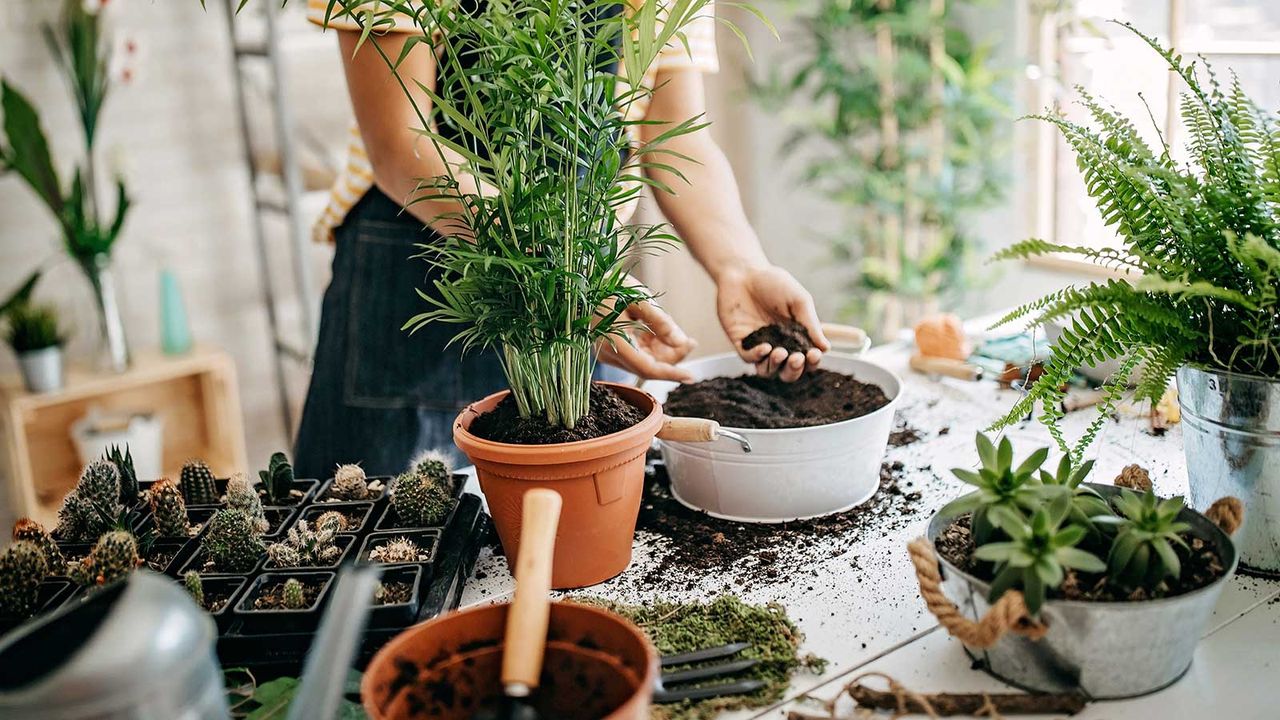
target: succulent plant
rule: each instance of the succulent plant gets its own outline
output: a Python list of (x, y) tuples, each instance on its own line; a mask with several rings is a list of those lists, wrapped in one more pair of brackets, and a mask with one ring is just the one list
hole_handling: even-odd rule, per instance
[(244, 473), (236, 473), (229, 478), (227, 485), (226, 500), (227, 508), (240, 512), (246, 516), (259, 534), (267, 532), (269, 526), (261, 500), (258, 495), (255, 487)]
[(202, 579), (199, 573), (193, 569), (184, 574), (183, 579), (183, 585), (198, 606), (205, 608), (205, 602)]
[(1048, 457), (1048, 448), (1041, 448), (1035, 451), (1016, 467), (1013, 466), (1013, 447), (1008, 437), (1002, 438), (997, 448), (985, 434), (977, 433), (976, 443), (982, 466), (977, 472), (962, 468), (953, 469), (952, 474), (978, 489), (947, 504), (939, 512), (945, 516), (957, 516), (967, 512), (972, 512), (971, 525), (975, 542), (981, 546), (992, 538), (997, 526), (992, 511), (997, 508), (1010, 511), (999, 515), (1024, 519), (1049, 496), (1065, 493), (1065, 488), (1055, 485), (1045, 486), (1035, 473)]
[(189, 505), (210, 505), (219, 503), (219, 496), (214, 475), (206, 463), (199, 459), (190, 459), (183, 465), (180, 476), (180, 486), (184, 500)]
[(373, 549), (369, 554), (369, 560), (374, 562), (391, 564), (398, 563), (413, 563), (420, 562), (425, 559), (421, 548), (414, 542), (407, 537), (399, 536), (388, 542)]
[(267, 547), (267, 556), (274, 567), (311, 567), (332, 565), (340, 557), (342, 550), (335, 542), (337, 531), (331, 524), (326, 526), (313, 528), (304, 520), (299, 520), (296, 525), (289, 529), (283, 541), (273, 543)]
[(393, 482), (391, 489), (391, 502), (401, 521), (409, 526), (435, 526), (443, 522), (453, 506), (452, 489), (452, 471), (444, 455), (436, 451), (429, 451), (414, 461), (412, 469), (398, 476)]
[(115, 466), (118, 472), (120, 480), (120, 502), (126, 506), (132, 506), (137, 503), (139, 494), (139, 485), (130, 448), (125, 444), (123, 455), (118, 445), (112, 445), (105, 454), (104, 458)]
[(268, 502), (272, 504), (281, 504), (288, 499), (294, 487), (295, 481), (295, 474), (292, 466), (283, 452), (276, 452), (270, 457), (267, 469), (259, 471), (259, 476), (263, 485)]
[(329, 495), (337, 499), (354, 501), (367, 499), (368, 495), (367, 478), (363, 469), (357, 464), (345, 464), (337, 467), (332, 485), (329, 490)]
[(1101, 533), (1091, 520), (1096, 516), (1112, 515), (1112, 511), (1106, 500), (1097, 492), (1083, 483), (1092, 470), (1094, 464), (1092, 460), (1076, 465), (1069, 455), (1064, 454), (1059, 463), (1056, 472), (1051, 473), (1044, 469), (1040, 469), (1040, 482), (1047, 488), (1062, 488), (1072, 496), (1068, 519), (1071, 523), (1080, 524), (1096, 539)]
[(184, 500), (178, 485), (168, 478), (162, 478), (153, 485), (150, 492), (150, 501), (158, 534), (165, 537), (187, 537), (190, 526)]
[(100, 535), (110, 529), (114, 518), (119, 517), (125, 508), (120, 501), (120, 475), (114, 464), (105, 460), (96, 460), (86, 465), (75, 488), (67, 494), (59, 511), (59, 521), (55, 532), (64, 540), (84, 542), (95, 542)]
[(337, 511), (327, 511), (316, 516), (314, 523), (317, 529), (331, 528), (336, 532), (344, 532), (351, 529), (351, 524), (346, 515)]
[(71, 573), (73, 580), (84, 586), (100, 586), (109, 584), (127, 576), (141, 563), (136, 539), (129, 531), (113, 530), (103, 535), (88, 556), (73, 567)]
[(251, 571), (265, 551), (263, 543), (249, 518), (242, 513), (235, 510), (224, 509), (215, 512), (209, 521), (200, 548), (216, 569), (223, 572), (243, 573)]
[(38, 589), (50, 569), (44, 552), (35, 542), (21, 540), (14, 543), (0, 555), (0, 614), (22, 618), (30, 617), (37, 611)]
[(297, 610), (306, 608), (307, 604), (302, 583), (297, 578), (289, 578), (284, 584), (282, 592), (282, 602), (285, 608)]
[(48, 531), (38, 522), (30, 518), (24, 517), (15, 522), (12, 534), (13, 541), (27, 541), (35, 544), (44, 554), (48, 564), (48, 573), (53, 574), (60, 574), (65, 571), (66, 560), (56, 542)]
[(1181, 573), (1181, 563), (1174, 546), (1188, 547), (1180, 535), (1191, 530), (1190, 525), (1177, 519), (1183, 507), (1183, 498), (1177, 497), (1161, 500), (1151, 490), (1139, 496), (1125, 488), (1112, 501), (1120, 515), (1094, 518), (1098, 521), (1116, 526), (1117, 532), (1108, 556), (1107, 567), (1111, 581), (1122, 587), (1154, 589), (1167, 578), (1178, 578)]

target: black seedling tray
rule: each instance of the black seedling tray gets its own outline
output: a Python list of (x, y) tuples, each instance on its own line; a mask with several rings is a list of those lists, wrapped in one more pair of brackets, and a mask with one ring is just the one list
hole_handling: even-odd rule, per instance
[[(480, 499), (472, 495), (463, 495), (441, 536), (433, 561), (423, 564), (387, 566), (383, 575), (388, 579), (400, 578), (404, 569), (418, 569), (416, 613), (402, 606), (372, 606), (368, 624), (356, 663), (362, 669), (376, 651), (407, 627), (458, 607), (465, 582), (472, 572), (480, 549), (490, 531), (490, 520), (482, 511)], [(296, 632), (263, 632), (261, 628), (233, 616), (230, 626), (221, 632), (217, 646), (217, 653), (223, 667), (247, 667), (259, 678), (300, 675), (306, 654), (314, 638), (315, 629)], [(250, 587), (265, 571), (261, 569), (250, 576)], [(235, 601), (240, 604), (250, 592), (247, 588)], [(305, 571), (282, 571), (276, 575), (300, 574)], [(317, 624), (322, 614), (322, 608), (314, 611)]]

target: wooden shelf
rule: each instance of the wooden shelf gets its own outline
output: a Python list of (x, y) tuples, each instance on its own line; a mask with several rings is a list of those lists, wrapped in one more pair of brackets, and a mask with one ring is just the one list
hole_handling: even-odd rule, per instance
[(7, 512), (16, 516), (29, 515), (48, 525), (54, 523), (63, 496), (74, 485), (82, 467), (71, 437), (70, 427), (93, 407), (106, 412), (152, 413), (163, 420), (163, 473), (175, 476), (185, 460), (193, 456), (205, 459), (216, 474), (223, 476), (245, 468), (247, 462), (234, 363), (225, 352), (200, 346), (187, 355), (172, 358), (155, 352), (138, 354), (131, 368), (122, 374), (106, 374), (73, 368), (69, 370), (66, 387), (58, 392), (39, 394), (26, 393), (19, 378), (0, 380), (0, 421), (3, 425), (4, 477), (9, 478), (4, 497)]

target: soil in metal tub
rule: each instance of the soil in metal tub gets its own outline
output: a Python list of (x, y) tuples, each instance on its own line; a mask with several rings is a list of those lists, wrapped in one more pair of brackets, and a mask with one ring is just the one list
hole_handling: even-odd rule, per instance
[(879, 386), (861, 382), (848, 375), (818, 368), (806, 370), (797, 381), (789, 383), (777, 379), (751, 375), (712, 378), (677, 387), (668, 395), (664, 408), (669, 415), (712, 419), (727, 427), (757, 429), (798, 428), (829, 424), (866, 415), (888, 404), (890, 400)]

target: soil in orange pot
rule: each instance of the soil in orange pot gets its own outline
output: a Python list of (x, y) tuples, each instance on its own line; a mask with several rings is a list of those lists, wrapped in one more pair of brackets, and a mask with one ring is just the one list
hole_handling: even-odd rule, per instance
[(592, 385), (589, 412), (570, 429), (549, 424), (543, 414), (528, 418), (520, 417), (515, 399), (508, 393), (493, 410), (477, 416), (469, 427), (471, 433), (483, 439), (510, 444), (535, 445), (580, 441), (604, 436), (629, 428), (644, 419), (644, 413), (626, 401), (608, 387)]

